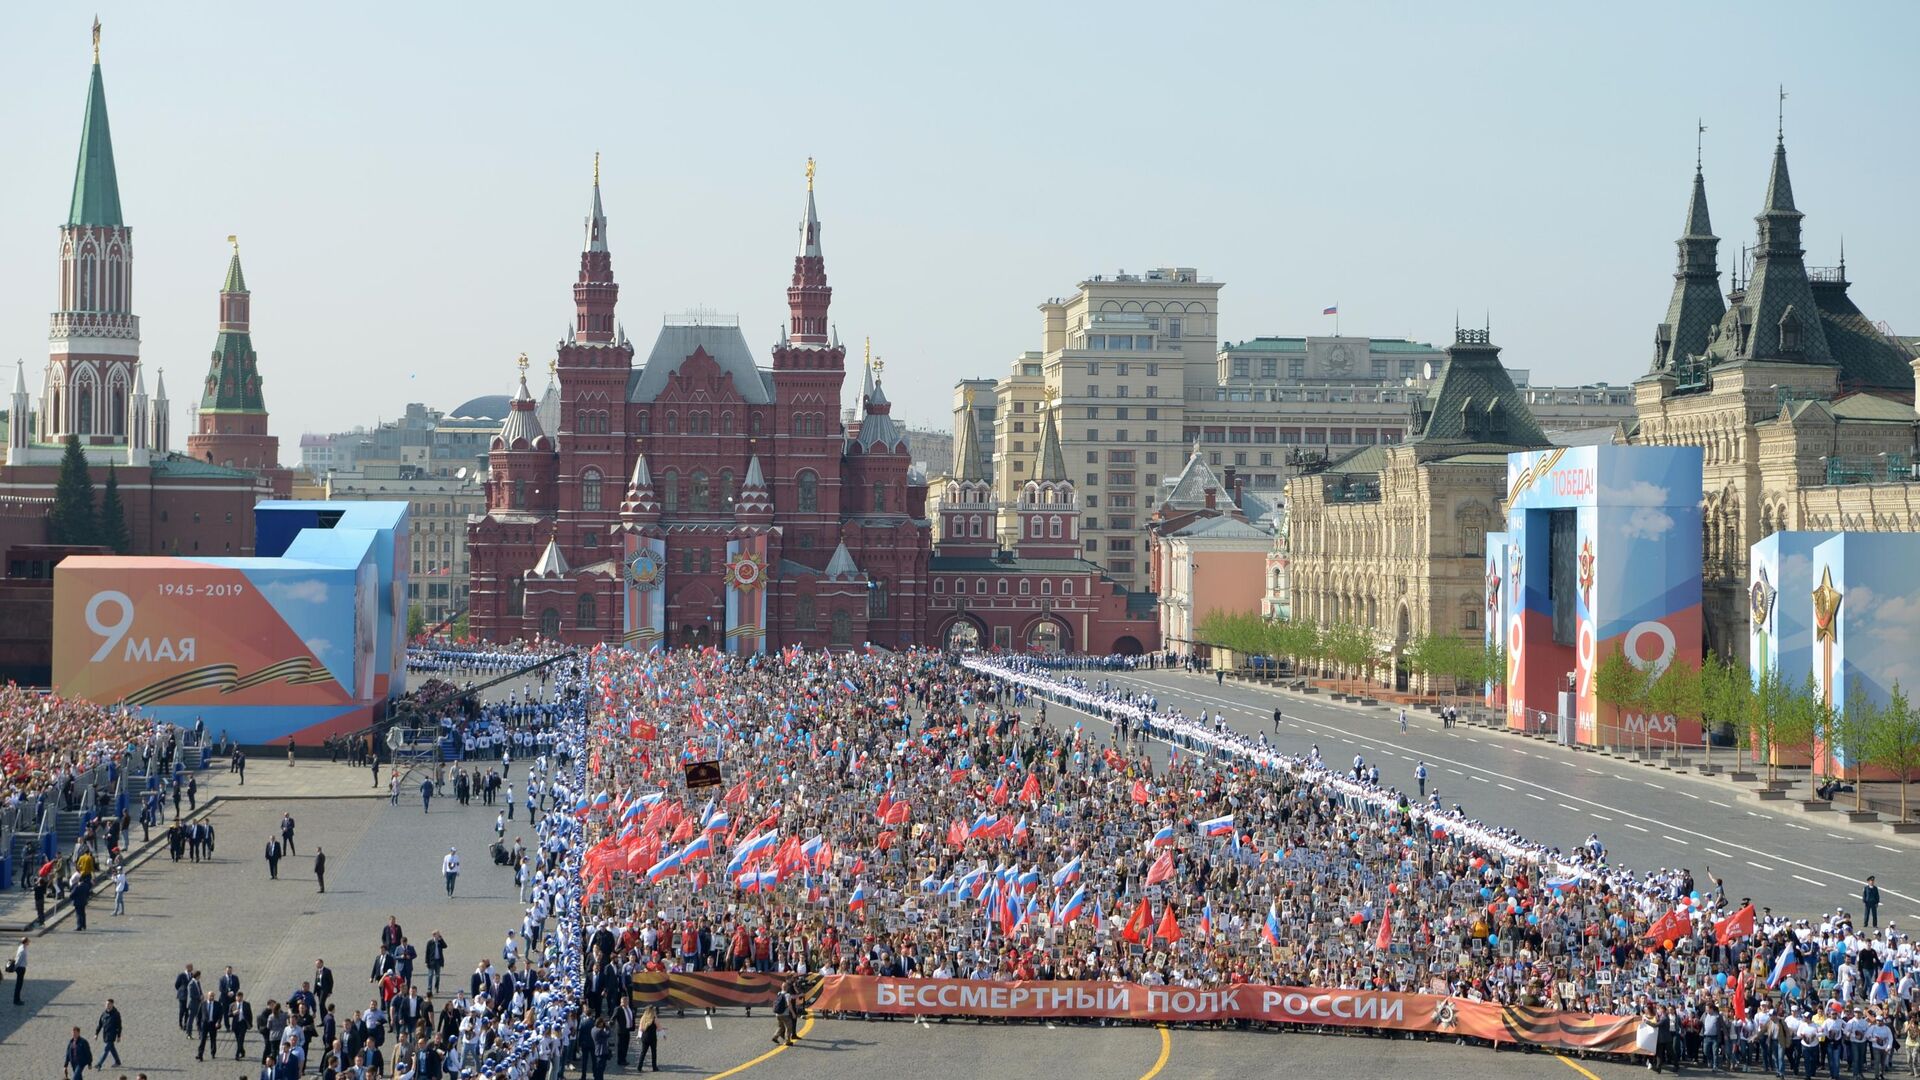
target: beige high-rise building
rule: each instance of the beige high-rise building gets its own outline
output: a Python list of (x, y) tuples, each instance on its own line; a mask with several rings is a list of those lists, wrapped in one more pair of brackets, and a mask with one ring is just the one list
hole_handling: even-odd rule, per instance
[[(1223, 482), (1222, 498), (1243, 489), (1273, 502), (1300, 462), (1338, 459), (1361, 447), (1400, 444), (1413, 429), (1416, 402), (1430, 395), (1444, 351), (1414, 340), (1348, 335), (1258, 338), (1222, 344), (1218, 336), (1221, 285), (1186, 267), (1089, 277), (1072, 297), (1042, 303), (1043, 348), (1016, 356), (1005, 379), (963, 381), (956, 390), (956, 422), (971, 391), (977, 429), (993, 433), (986, 464), (993, 477), (1003, 543), (1011, 544), (1015, 496), (1034, 469), (1043, 407), (1057, 406), (1065, 459), (1083, 501), (1082, 554), (1133, 590), (1149, 588), (1146, 524), (1196, 445)], [(1552, 427), (1610, 427), (1632, 416), (1629, 390), (1598, 386), (1527, 388), (1520, 395), (1549, 414)]]

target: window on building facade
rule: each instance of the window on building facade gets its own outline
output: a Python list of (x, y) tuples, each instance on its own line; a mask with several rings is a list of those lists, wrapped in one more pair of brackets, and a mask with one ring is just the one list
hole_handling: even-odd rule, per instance
[(525, 509), (527, 505), (527, 485), (525, 479), (514, 479), (512, 487), (511, 508), (516, 509)]
[(835, 610), (831, 617), (830, 644), (837, 645), (851, 645), (851, 614), (844, 610)]
[(541, 617), (541, 632), (543, 636), (552, 639), (557, 639), (560, 632), (560, 614), (557, 609), (549, 607), (544, 610)]
[(662, 499), (664, 512), (671, 513), (677, 512), (680, 504), (679, 478), (675, 470), (667, 470), (662, 475), (660, 485), (660, 492)]
[(719, 474), (718, 507), (723, 510), (727, 510), (731, 508), (735, 500), (735, 494), (734, 477), (730, 469), (723, 469)]
[(1388, 361), (1381, 358), (1375, 358), (1371, 360), (1370, 369), (1372, 377), (1378, 379), (1383, 379), (1387, 377), (1388, 373)]
[(1237, 378), (1246, 378), (1249, 374), (1249, 360), (1244, 357), (1234, 357), (1231, 361), (1231, 376)]
[(708, 476), (703, 470), (696, 470), (690, 474), (689, 493), (689, 510), (696, 513), (708, 511), (712, 508), (710, 481)]
[(874, 582), (868, 593), (868, 614), (869, 620), (877, 620), (887, 616), (889, 607), (889, 595), (888, 588), (885, 582)]
[(644, 410), (636, 415), (636, 433), (643, 436), (650, 434), (650, 414)]
[(725, 411), (721, 413), (720, 432), (723, 435), (731, 435), (734, 431), (734, 418), (731, 411)]
[(874, 483), (872, 487), (872, 511), (877, 512), (885, 512), (887, 508), (887, 491), (884, 483)]
[(797, 628), (807, 630), (815, 629), (817, 624), (815, 604), (815, 598), (811, 595), (802, 595), (796, 598), (795, 611), (795, 624)]
[(1305, 376), (1305, 358), (1289, 358), (1288, 363), (1288, 376), (1296, 380)]
[(666, 424), (666, 433), (672, 435), (678, 433), (678, 416), (676, 412), (668, 411), (665, 418)]
[(1100, 374), (1100, 364), (1096, 361), (1091, 361), (1086, 364), (1086, 373), (1090, 376), (1096, 376)]
[(576, 626), (580, 629), (595, 629), (597, 624), (597, 607), (596, 598), (590, 594), (582, 594), (577, 598), (576, 609)]
[(597, 470), (589, 468), (581, 476), (581, 506), (584, 511), (599, 511), (602, 507), (602, 476)]

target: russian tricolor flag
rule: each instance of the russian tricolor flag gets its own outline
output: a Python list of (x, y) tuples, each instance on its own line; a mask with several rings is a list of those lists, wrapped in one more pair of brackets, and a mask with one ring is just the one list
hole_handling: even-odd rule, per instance
[(1054, 887), (1059, 888), (1078, 880), (1082, 877), (1082, 860), (1077, 857), (1058, 870), (1054, 874), (1052, 880)]
[(975, 838), (994, 826), (998, 821), (998, 816), (988, 813), (981, 813), (970, 826), (968, 834), (969, 838)]
[(1210, 900), (1204, 906), (1199, 925), (1203, 937), (1211, 937), (1213, 928)]
[(1077, 919), (1084, 911), (1086, 896), (1083, 886), (1054, 911), (1054, 921), (1058, 924), (1068, 923)]
[(675, 857), (682, 862), (693, 859), (711, 857), (712, 849), (709, 836), (703, 833), (695, 838), (679, 851)]
[(771, 849), (778, 840), (778, 831), (769, 831), (749, 838), (741, 843), (735, 850), (728, 864), (729, 873), (738, 873), (756, 855)]
[(679, 852), (665, 857), (656, 862), (646, 873), (646, 879), (651, 885), (663, 879), (679, 872), (681, 865), (681, 856)]
[(860, 911), (866, 906), (866, 895), (863, 883), (858, 883), (855, 888), (848, 902), (848, 911)]
[(1769, 977), (1767, 985), (1771, 989), (1776, 989), (1786, 977), (1797, 972), (1799, 964), (1796, 951), (1789, 945), (1782, 949), (1779, 957)]
[(1269, 944), (1276, 946), (1281, 942), (1282, 928), (1278, 916), (1276, 903), (1270, 903), (1270, 908), (1262, 930), (1263, 939)]
[(1174, 829), (1170, 824), (1160, 828), (1153, 836), (1150, 845), (1154, 847), (1171, 846), (1174, 842)]
[(1201, 822), (1200, 828), (1205, 836), (1212, 837), (1231, 835), (1234, 831), (1233, 826), (1233, 816), (1230, 814)]
[(1325, 315), (1334, 315), (1338, 313), (1338, 304), (1324, 308), (1322, 314)]

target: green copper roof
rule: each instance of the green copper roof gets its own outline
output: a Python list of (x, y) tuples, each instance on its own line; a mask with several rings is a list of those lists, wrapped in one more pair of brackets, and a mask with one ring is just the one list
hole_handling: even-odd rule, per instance
[(100, 65), (96, 61), (92, 69), (69, 219), (69, 225), (122, 226), (123, 222)]
[(249, 334), (244, 331), (223, 330), (218, 335), (209, 374), (205, 382), (200, 408), (207, 411), (246, 412), (262, 412), (266, 409), (257, 368), (257, 356), (252, 347)]
[(1430, 400), (1423, 432), (1410, 441), (1427, 442), (1441, 441), (1525, 448), (1551, 445), (1499, 358), (1499, 349), (1490, 343), (1486, 331), (1458, 331), (1456, 344), (1447, 350), (1447, 358), (1440, 368)]
[(246, 285), (238, 252), (236, 247), (231, 257), (225, 281), (222, 288), (222, 293), (244, 293), (248, 291)]

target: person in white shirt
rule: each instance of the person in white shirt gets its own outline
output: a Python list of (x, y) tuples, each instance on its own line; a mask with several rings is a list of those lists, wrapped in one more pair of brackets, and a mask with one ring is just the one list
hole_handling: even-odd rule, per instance
[(460, 868), (460, 862), (456, 848), (450, 847), (449, 851), (443, 859), (443, 873), (445, 880), (446, 895), (451, 898), (454, 894), (456, 881)]
[(1866, 1038), (1872, 1054), (1876, 1077), (1885, 1077), (1891, 1064), (1894, 1037), (1892, 1030), (1887, 1021), (1882, 1015), (1876, 1012), (1866, 1030)]

